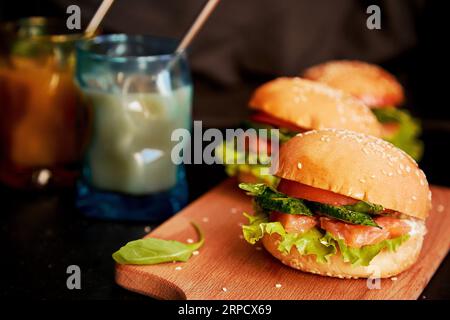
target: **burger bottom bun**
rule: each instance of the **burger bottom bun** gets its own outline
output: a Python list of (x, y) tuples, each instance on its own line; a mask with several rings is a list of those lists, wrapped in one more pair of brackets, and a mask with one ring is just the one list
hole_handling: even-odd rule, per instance
[(372, 260), (369, 266), (352, 266), (351, 263), (344, 262), (340, 252), (330, 257), (328, 263), (322, 263), (316, 262), (316, 257), (313, 255), (300, 255), (294, 246), (289, 254), (284, 255), (277, 249), (279, 242), (279, 234), (266, 235), (262, 239), (263, 244), (267, 251), (286, 265), (299, 270), (319, 275), (349, 279), (366, 278), (387, 278), (398, 274), (406, 270), (415, 263), (419, 255), (423, 241), (423, 235), (417, 235), (413, 236), (404, 243), (394, 252), (382, 251)]

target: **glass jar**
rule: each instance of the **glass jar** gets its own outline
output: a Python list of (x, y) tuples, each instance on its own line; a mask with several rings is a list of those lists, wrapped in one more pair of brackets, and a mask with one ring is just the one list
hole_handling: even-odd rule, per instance
[(78, 187), (77, 205), (86, 215), (101, 218), (156, 221), (162, 220), (181, 209), (187, 203), (187, 187), (183, 165), (174, 165), (171, 159), (171, 151), (174, 144), (171, 140), (172, 131), (178, 128), (191, 129), (191, 115), (192, 85), (186, 57), (182, 55), (172, 63), (176, 42), (165, 38), (117, 34), (97, 37), (91, 40), (80, 42), (77, 48), (77, 58), (76, 79), (82, 93), (83, 101), (90, 114), (90, 132), (88, 146), (84, 161), (83, 174)]
[(0, 181), (12, 187), (27, 188), (50, 186), (67, 186), (74, 185), (80, 168), (81, 151), (83, 143), (83, 114), (80, 108), (80, 97), (73, 80), (75, 60), (74, 50), (76, 41), (82, 38), (83, 34), (68, 34), (64, 23), (45, 18), (36, 17), (23, 19), (13, 23), (7, 23), (0, 26), (0, 107), (2, 116), (0, 118)]

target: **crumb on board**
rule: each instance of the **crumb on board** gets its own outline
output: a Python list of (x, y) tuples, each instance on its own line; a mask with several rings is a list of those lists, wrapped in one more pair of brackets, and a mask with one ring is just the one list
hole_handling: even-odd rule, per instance
[(149, 233), (151, 231), (151, 227), (150, 226), (146, 226), (144, 229), (145, 234), (146, 233)]

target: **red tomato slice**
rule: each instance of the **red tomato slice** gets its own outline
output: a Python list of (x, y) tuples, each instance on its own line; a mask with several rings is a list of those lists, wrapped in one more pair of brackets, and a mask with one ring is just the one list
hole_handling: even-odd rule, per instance
[(309, 230), (318, 224), (318, 220), (317, 217), (312, 217), (300, 215), (287, 214), (279, 212), (272, 212), (270, 218), (271, 221), (276, 221), (280, 222), (288, 233), (301, 233), (305, 232)]
[(289, 196), (308, 200), (337, 206), (346, 205), (350, 205), (356, 203), (358, 200), (332, 192), (313, 187), (293, 181), (282, 179), (281, 180), (278, 186), (278, 190), (283, 193)]
[(331, 233), (336, 238), (344, 239), (344, 241), (348, 246), (358, 248), (362, 246), (375, 244), (386, 239), (391, 239), (400, 236), (409, 232), (410, 228), (405, 222), (399, 219), (388, 217), (379, 217), (374, 219), (376, 223), (380, 225), (382, 229), (374, 227), (348, 224), (340, 221), (324, 217), (320, 217), (320, 222), (321, 228)]
[(306, 130), (297, 126), (296, 125), (284, 120), (279, 119), (268, 114), (263, 112), (258, 112), (251, 115), (250, 118), (253, 121), (262, 123), (275, 126), (275, 127), (288, 129), (292, 131), (298, 132), (302, 132), (306, 131)]
[(391, 137), (395, 135), (398, 131), (400, 126), (398, 123), (385, 123), (381, 125), (382, 130), (381, 131), (381, 136), (384, 137)]

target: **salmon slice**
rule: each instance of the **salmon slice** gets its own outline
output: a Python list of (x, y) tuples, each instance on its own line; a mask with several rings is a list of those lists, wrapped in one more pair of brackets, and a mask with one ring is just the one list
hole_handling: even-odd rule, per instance
[(276, 221), (280, 222), (288, 233), (303, 233), (309, 230), (314, 227), (318, 224), (318, 217), (313, 217), (301, 215), (287, 214), (279, 212), (271, 212), (270, 221)]
[(383, 228), (379, 228), (368, 226), (354, 225), (342, 222), (337, 220), (324, 217), (320, 217), (320, 222), (321, 228), (329, 232), (336, 238), (344, 240), (345, 244), (351, 247), (359, 248), (363, 246), (375, 244), (387, 239), (395, 238), (407, 233), (410, 231), (410, 226), (405, 222), (400, 219), (389, 217), (378, 217), (373, 220)]

